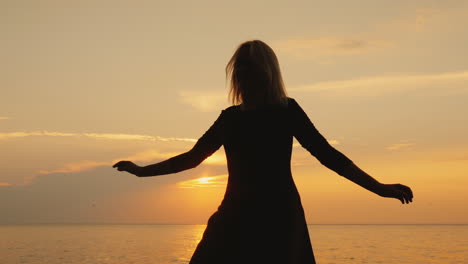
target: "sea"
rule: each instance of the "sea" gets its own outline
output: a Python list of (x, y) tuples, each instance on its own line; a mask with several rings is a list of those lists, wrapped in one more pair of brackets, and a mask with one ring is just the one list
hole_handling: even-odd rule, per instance
[[(39, 225), (0, 225), (0, 264), (9, 264), (128, 264), (132, 263), (145, 264), (187, 264), (191, 256), (205, 229), (206, 225), (119, 225), (97, 224), (93, 225), (83, 224), (43, 224)], [(309, 225), (309, 231), (317, 263), (322, 264), (342, 264), (363, 263), (376, 264), (468, 264), (468, 225)]]

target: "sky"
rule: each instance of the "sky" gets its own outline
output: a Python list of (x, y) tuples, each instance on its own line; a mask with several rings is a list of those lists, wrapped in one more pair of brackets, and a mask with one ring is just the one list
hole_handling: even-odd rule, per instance
[(246, 40), (259, 39), (270, 45), (278, 56), (288, 95), (296, 99), (318, 129), (334, 146), (380, 182), (406, 184), (414, 190), (414, 203), (403, 206), (398, 200), (379, 197), (325, 168), (296, 142), (293, 149), (292, 170), (309, 224), (468, 224), (468, 138), (468, 15), (468, 2), (464, 1), (201, 1), (0, 1), (0, 224), (53, 223), (125, 223), (204, 224), (223, 199), (227, 176), (226, 162), (222, 148), (196, 168), (176, 174), (144, 178), (117, 171), (110, 166), (118, 160), (131, 160), (140, 165), (153, 164), (189, 150), (229, 103), (224, 68), (238, 45)]

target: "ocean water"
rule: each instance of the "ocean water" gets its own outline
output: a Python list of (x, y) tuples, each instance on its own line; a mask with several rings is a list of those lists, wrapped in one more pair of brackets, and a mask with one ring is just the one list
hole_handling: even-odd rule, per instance
[[(127, 264), (134, 263), (143, 264), (148, 263), (159, 264), (188, 263), (191, 256), (205, 229), (205, 225), (5, 225), (0, 227), (0, 263), (5, 264), (27, 263), (32, 264), (65, 264)], [(317, 263), (322, 264), (364, 263), (403, 264), (468, 264), (468, 225), (308, 225)]]

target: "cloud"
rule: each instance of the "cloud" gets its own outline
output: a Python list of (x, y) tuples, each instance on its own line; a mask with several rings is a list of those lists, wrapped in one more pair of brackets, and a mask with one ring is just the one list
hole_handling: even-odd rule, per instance
[[(356, 96), (378, 96), (405, 91), (418, 90), (424, 89), (427, 94), (436, 91), (437, 93), (442, 92), (446, 95), (462, 93), (468, 92), (468, 86), (465, 85), (468, 80), (468, 69), (467, 71), (420, 74), (392, 74), (371, 76), (353, 79), (334, 81), (326, 81), (309, 84), (288, 87), (287, 90), (293, 92), (312, 92), (327, 93), (331, 95)], [(200, 111), (206, 111), (219, 110), (223, 104), (225, 96), (220, 92), (215, 96), (213, 91), (206, 94), (199, 94), (193, 97), (184, 97), (185, 102)], [(202, 100), (198, 102), (199, 98), (212, 98), (204, 104)]]
[(412, 143), (399, 143), (391, 145), (390, 145), (385, 148), (385, 149), (393, 151), (398, 150), (405, 148), (407, 148), (411, 146), (413, 146), (416, 144)]
[(109, 162), (84, 161), (83, 161), (80, 162), (70, 163), (65, 164), (63, 167), (57, 169), (49, 170), (41, 170), (37, 173), (40, 175), (56, 173), (70, 173), (84, 171), (93, 169), (97, 167), (111, 165), (111, 163)]
[(31, 184), (33, 180), (37, 177), (41, 175), (53, 174), (58, 173), (73, 173), (91, 170), (100, 167), (107, 166), (111, 166), (117, 162), (123, 160), (130, 160), (136, 162), (148, 162), (156, 160), (164, 160), (179, 154), (181, 153), (162, 153), (151, 150), (147, 151), (140, 152), (133, 155), (120, 158), (109, 161), (93, 161), (87, 160), (76, 162), (67, 163), (62, 166), (58, 168), (47, 170), (40, 170), (34, 175), (24, 178), (23, 183), (26, 184)]
[(208, 176), (190, 180), (179, 182), (176, 185), (180, 188), (210, 188), (225, 187), (227, 183), (227, 180), (228, 176), (226, 175), (219, 175), (215, 176)]
[[(39, 170), (34, 170), (27, 174), (28, 176), (21, 177), (21, 182), (14, 185), (22, 185), (32, 183), (38, 176), (43, 175), (59, 173), (71, 173), (92, 170), (98, 167), (106, 166), (110, 166), (121, 160), (131, 160), (137, 162), (147, 162), (156, 160), (166, 159), (181, 153), (171, 153), (173, 152), (161, 153), (151, 150), (138, 153), (133, 155), (112, 160), (97, 161), (93, 160), (85, 160), (67, 163), (51, 168), (39, 168)], [(61, 137), (90, 138), (108, 140), (128, 140), (151, 141), (161, 141), (165, 142), (170, 141), (195, 142), (197, 141), (196, 139), (188, 138), (165, 137), (134, 134), (123, 134), (101, 133), (71, 133), (51, 131), (33, 131), (29, 132), (16, 132), (0, 133), (0, 141), (16, 138), (33, 137), (39, 136), (48, 137)], [(10, 186), (11, 184), (1, 186)]]
[(16, 138), (34, 136), (44, 136), (63, 137), (67, 137), (76, 136), (79, 134), (69, 133), (56, 132), (40, 131), (33, 131), (31, 132), (14, 132), (0, 133), (0, 140), (5, 139)]
[(376, 40), (351, 37), (344, 37), (327, 36), (323, 37), (318, 37), (312, 38), (305, 37), (280, 41), (273, 43), (273, 44), (279, 52), (283, 52), (298, 57), (314, 57), (326, 55), (343, 55), (363, 53), (378, 49), (389, 47), (394, 45), (393, 42), (382, 40)]
[(338, 81), (317, 82), (312, 84), (292, 87), (288, 90), (299, 92), (338, 92), (341, 94), (350, 94), (355, 96), (360, 95), (368, 96), (369, 95), (380, 95), (402, 91), (425, 88), (439, 84), (444, 93), (447, 94), (447, 91), (467, 91), (466, 82), (468, 79), (468, 71), (462, 71), (460, 72), (451, 72), (431, 74), (406, 74), (388, 75), (376, 76)]
[[(432, 38), (436, 34), (441, 34), (446, 37), (448, 31), (452, 31), (460, 25), (466, 24), (467, 18), (466, 13), (468, 9), (465, 3), (463, 6), (451, 6), (432, 8), (428, 7), (412, 8), (403, 12), (400, 15), (370, 26), (368, 31), (346, 33), (342, 35), (294, 36), (288, 39), (273, 42), (272, 46), (279, 52), (287, 54), (299, 59), (319, 58), (318, 62), (324, 64), (334, 63), (334, 59), (338, 56), (343, 56), (367, 53), (378, 51), (385, 51), (397, 45), (405, 45), (406, 40), (420, 35), (429, 33)], [(335, 56), (333, 59), (323, 57)], [(454, 25), (454, 21), (458, 21), (458, 25)]]
[(23, 185), (28, 185), (32, 183), (38, 176), (43, 175), (53, 174), (60, 173), (73, 173), (92, 170), (98, 167), (107, 166), (111, 166), (113, 162), (104, 162), (84, 160), (77, 162), (67, 163), (62, 166), (58, 168), (47, 170), (39, 170), (37, 173), (23, 178)]
[(4, 116), (0, 116), (0, 120), (7, 120), (11, 118)]
[(137, 134), (130, 134), (108, 133), (71, 133), (61, 132), (39, 131), (32, 131), (30, 132), (16, 132), (0, 133), (0, 140), (5, 140), (5, 139), (26, 137), (35, 136), (65, 137), (82, 137), (102, 139), (119, 140), (132, 140), (155, 141), (173, 141), (196, 142), (198, 139), (188, 138), (164, 137), (157, 136), (153, 136)]
[(180, 91), (179, 94), (180, 100), (184, 103), (189, 105), (198, 110), (203, 112), (207, 112), (219, 110), (225, 108), (227, 105), (227, 99), (225, 91), (221, 92), (211, 91), (198, 92), (194, 91)]
[(155, 141), (162, 141), (166, 142), (171, 141), (175, 141), (196, 142), (197, 140), (198, 139), (188, 138), (167, 137), (155, 136), (144, 135), (136, 134), (121, 134), (101, 133), (83, 133), (78, 135), (93, 138), (111, 139), (120, 140), (134, 140)]
[(121, 160), (129, 160), (137, 162), (147, 162), (155, 160), (161, 160), (170, 158), (181, 153), (169, 152), (165, 152), (163, 153), (152, 150), (146, 150), (148, 151), (139, 152), (135, 154), (121, 158), (117, 159), (114, 159), (111, 163), (113, 164)]
[[(67, 163), (59, 167), (54, 169), (44, 170), (40, 170), (35, 174), (28, 177), (24, 177), (23, 184), (31, 184), (38, 176), (43, 175), (61, 173), (73, 173), (92, 170), (100, 167), (107, 166), (111, 166), (117, 162), (123, 160), (129, 160), (135, 162), (151, 162), (157, 160), (165, 160), (180, 154), (182, 153), (168, 152), (163, 153), (152, 150), (148, 150), (131, 155), (115, 159), (111, 161), (95, 161), (87, 160), (75, 162)], [(209, 165), (226, 165), (226, 160), (222, 153), (216, 153), (208, 158), (202, 163)], [(0, 185), (1, 186), (11, 186), (8, 184)]]
[(3, 186), (9, 186), (12, 185), (6, 182), (0, 182), (0, 187)]

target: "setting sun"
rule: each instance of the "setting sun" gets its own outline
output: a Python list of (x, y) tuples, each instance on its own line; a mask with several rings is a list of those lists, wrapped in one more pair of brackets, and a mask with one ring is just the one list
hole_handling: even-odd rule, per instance
[(181, 188), (187, 188), (208, 187), (226, 187), (227, 175), (221, 175), (219, 176), (207, 176), (191, 180), (184, 181), (177, 183), (178, 187)]

